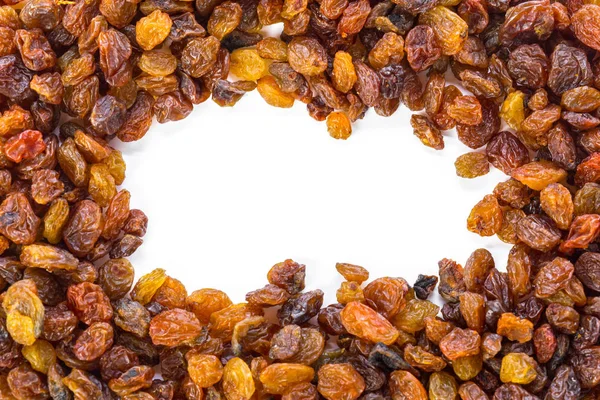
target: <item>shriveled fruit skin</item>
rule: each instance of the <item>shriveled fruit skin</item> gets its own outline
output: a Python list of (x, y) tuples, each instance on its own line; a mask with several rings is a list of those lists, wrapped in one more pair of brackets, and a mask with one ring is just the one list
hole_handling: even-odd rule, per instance
[(453, 370), (457, 377), (463, 381), (467, 381), (472, 379), (476, 377), (481, 372), (483, 365), (482, 355), (477, 355), (475, 356), (463, 357), (456, 360), (452, 363)]
[(95, 322), (107, 322), (113, 317), (113, 309), (109, 299), (98, 285), (88, 282), (83, 282), (76, 285), (71, 285), (67, 291), (67, 303), (71, 311), (83, 322), (89, 325)]
[(25, 160), (32, 159), (45, 150), (46, 146), (43, 140), (41, 132), (36, 130), (24, 130), (24, 131), (9, 138), (4, 145), (4, 151), (7, 158), (15, 163), (19, 163)]
[(575, 334), (579, 326), (580, 320), (580, 315), (574, 308), (556, 303), (551, 303), (546, 310), (546, 317), (551, 326), (560, 333), (572, 335)]
[(567, 91), (562, 94), (561, 103), (562, 107), (569, 111), (580, 112), (591, 112), (600, 107), (600, 91), (594, 88), (587, 86), (581, 86)]
[(290, 259), (274, 265), (268, 272), (267, 277), (269, 283), (276, 285), (284, 289), (293, 295), (298, 293), (305, 289), (305, 281), (306, 269), (305, 265), (300, 264)]
[(535, 161), (517, 168), (512, 171), (511, 176), (534, 190), (540, 191), (550, 184), (559, 182), (566, 178), (567, 172), (550, 162), (546, 161)]
[(128, 109), (125, 121), (116, 134), (121, 141), (128, 142), (139, 140), (146, 134), (150, 127), (152, 120), (152, 108), (154, 104), (154, 99), (148, 92), (141, 90), (137, 95), (132, 107)]
[(382, 316), (369, 307), (363, 304), (355, 302), (352, 302), (347, 304), (340, 314), (342, 323), (348, 332), (375, 343), (381, 342), (387, 344), (393, 343), (398, 338), (398, 332), (396, 328)]
[(201, 289), (191, 293), (186, 299), (186, 309), (194, 313), (198, 319), (203, 324), (208, 323), (212, 313), (225, 309), (233, 304), (227, 294), (219, 290), (213, 289)]
[(496, 135), (487, 143), (486, 150), (487, 157), (493, 166), (508, 174), (510, 174), (512, 170), (530, 162), (530, 158), (529, 151), (516, 136), (511, 133), (503, 130)]
[(596, 50), (600, 50), (600, 40), (598, 37), (598, 33), (597, 28), (600, 21), (600, 6), (593, 4), (585, 4), (572, 16), (571, 20), (572, 28), (578, 39), (588, 46), (593, 48)]
[(197, 353), (191, 354), (186, 355), (187, 363), (187, 370), (193, 382), (201, 388), (207, 388), (219, 382), (224, 373), (224, 369), (219, 359), (213, 355), (195, 354)]
[(299, 364), (277, 363), (279, 364), (273, 364), (265, 368), (260, 374), (260, 381), (263, 385), (265, 392), (273, 394), (282, 394), (295, 385), (304, 382), (308, 382), (312, 381), (315, 375), (313, 368)]
[(548, 217), (533, 214), (521, 219), (517, 225), (516, 231), (518, 238), (532, 248), (541, 251), (550, 251), (558, 245), (561, 239), (561, 234), (552, 221)]
[(488, 156), (483, 153), (472, 152), (464, 154), (458, 157), (455, 163), (456, 172), (459, 177), (471, 179), (487, 174), (489, 171), (489, 165)]
[(596, 253), (586, 252), (580, 256), (574, 266), (574, 270), (576, 275), (586, 287), (597, 291), (600, 286), (600, 280), (597, 272), (600, 270), (600, 257), (598, 257)]
[(545, 363), (551, 359), (557, 347), (557, 340), (555, 335), (550, 325), (548, 324), (543, 324), (534, 331), (533, 338), (533, 342), (537, 358), (540, 363)]
[(405, 43), (405, 47), (407, 55), (407, 59), (411, 67), (416, 71), (421, 71), (426, 69), (429, 67), (442, 56), (442, 49), (438, 43), (433, 28), (428, 25), (418, 25), (409, 31)]
[(479, 125), (483, 120), (482, 110), (481, 105), (475, 96), (460, 96), (455, 98), (448, 109), (448, 115), (459, 123), (467, 125)]
[(591, 66), (584, 51), (580, 48), (561, 43), (556, 46), (551, 55), (551, 64), (548, 81), (548, 87), (555, 93), (560, 95), (566, 91), (584, 85), (590, 84), (593, 75)]
[(131, 79), (131, 68), (129, 62), (132, 50), (130, 42), (124, 34), (113, 29), (108, 30), (100, 33), (98, 38), (98, 42), (100, 57), (100, 65), (103, 72), (108, 83), (114, 86), (122, 86)]
[(388, 319), (398, 314), (405, 306), (406, 302), (405, 298), (409, 289), (407, 282), (403, 279), (399, 278), (384, 277), (373, 280), (364, 289), (364, 294), (367, 305)]
[(364, 104), (368, 106), (376, 106), (380, 95), (380, 79), (378, 74), (366, 64), (360, 61), (355, 61), (354, 65), (357, 76), (357, 80), (354, 87), (358, 95)]
[(47, 375), (52, 365), (56, 363), (56, 353), (51, 343), (41, 339), (29, 346), (24, 346), (21, 351), (26, 360), (28, 361), (33, 369)]
[(472, 330), (467, 329), (465, 330), (459, 328), (455, 328), (440, 341), (440, 349), (442, 352), (448, 359), (453, 360), (463, 357), (472, 356), (479, 354), (480, 350), (481, 339), (478, 333)]
[(344, 263), (336, 263), (336, 270), (347, 280), (356, 282), (360, 284), (369, 279), (369, 275), (368, 270), (360, 266), (352, 264)]
[(35, 234), (40, 224), (40, 220), (33, 212), (31, 205), (24, 194), (20, 193), (10, 193), (0, 205), (0, 217), (3, 217), (0, 223), (0, 233), (12, 241), (18, 244), (30, 244), (34, 242), (35, 238)]
[(256, 48), (260, 56), (264, 58), (269, 59), (276, 61), (285, 62), (287, 61), (287, 44), (281, 40), (274, 38), (265, 38), (256, 44)]
[(557, 257), (544, 265), (538, 272), (533, 282), (535, 289), (535, 296), (542, 298), (546, 298), (552, 296), (562, 288), (565, 287), (573, 275), (574, 271), (574, 267), (572, 263), (566, 259), (561, 257)]
[(257, 85), (257, 89), (259, 93), (268, 104), (275, 107), (285, 108), (289, 108), (293, 106), (295, 99), (291, 94), (282, 91), (276, 81), (272, 76), (264, 76), (258, 80)]
[(138, 63), (138, 67), (144, 72), (154, 76), (167, 76), (175, 72), (177, 65), (177, 61), (176, 57), (168, 53), (154, 50), (145, 52), (142, 54)]
[(66, 251), (56, 247), (48, 245), (36, 244), (31, 244), (33, 245), (24, 246), (20, 256), (20, 261), (25, 265), (30, 267), (46, 269), (50, 271), (59, 270), (67, 270), (72, 271), (76, 269), (78, 265), (78, 260), (73, 255)]
[(349, 138), (352, 132), (352, 128), (351, 123), (347, 116), (344, 112), (331, 112), (327, 117), (327, 124), (328, 132), (332, 138), (345, 140)]
[(21, 280), (10, 286), (5, 295), (2, 304), (3, 309), (6, 314), (6, 329), (15, 342), (27, 346), (33, 345), (42, 332), (45, 309), (37, 293), (34, 281), (29, 280)]
[(392, 32), (387, 32), (375, 45), (369, 53), (368, 60), (370, 65), (375, 69), (380, 69), (392, 63), (400, 63), (404, 56), (404, 41), (402, 37)]
[(508, 94), (501, 107), (500, 115), (506, 122), (511, 128), (516, 130), (520, 129), (522, 123), (525, 119), (526, 116), (525, 111), (525, 94), (518, 90)]
[(496, 198), (491, 195), (486, 195), (472, 210), (467, 220), (467, 229), (472, 232), (476, 233), (481, 236), (491, 236), (500, 231), (502, 224), (502, 211)]
[(168, 36), (171, 31), (172, 21), (169, 15), (159, 10), (156, 10), (139, 20), (136, 24), (136, 42), (145, 50), (151, 50), (164, 41)]
[(199, 335), (201, 330), (201, 326), (198, 320), (193, 313), (178, 309), (165, 311), (153, 318), (150, 324), (150, 329), (149, 333), (153, 343), (158, 345), (173, 346), (179, 345), (193, 339)]
[(240, 49), (237, 49), (232, 52), (230, 56), (230, 72), (241, 79), (248, 80), (258, 80), (266, 75), (268, 70), (268, 62), (260, 56), (256, 49), (249, 49), (244, 48)]
[(160, 288), (167, 278), (166, 273), (164, 269), (158, 268), (140, 278), (134, 287), (131, 293), (132, 299), (139, 302), (144, 305), (150, 302), (156, 291)]
[(184, 72), (195, 78), (198, 78), (206, 74), (215, 63), (217, 59), (217, 54), (220, 47), (220, 42), (213, 36), (209, 36), (205, 38), (195, 38), (190, 41), (183, 50), (181, 57), (181, 66)]
[(365, 0), (355, 0), (350, 2), (343, 12), (337, 26), (337, 32), (344, 38), (350, 35), (356, 34), (361, 31), (361, 30), (365, 24), (371, 8), (369, 1)]
[(332, 81), (336, 89), (344, 93), (346, 93), (350, 91), (354, 85), (357, 79), (355, 68), (352, 61), (352, 57), (349, 53), (342, 51), (337, 51), (333, 59)]
[(98, 163), (91, 166), (90, 171), (90, 179), (88, 189), (93, 200), (101, 207), (106, 207), (117, 191), (115, 181), (108, 168), (105, 164)]
[(262, 288), (246, 294), (246, 302), (264, 307), (280, 305), (286, 302), (290, 297), (289, 293), (275, 285), (269, 284)]
[(345, 305), (351, 302), (365, 302), (365, 297), (363, 291), (359, 284), (355, 282), (342, 282), (341, 287), (336, 291), (336, 296), (338, 303)]
[(565, 241), (560, 246), (560, 250), (565, 253), (569, 253), (576, 249), (584, 249), (588, 248), (589, 244), (595, 240), (598, 236), (600, 228), (600, 220), (597, 215), (592, 215), (588, 214), (575, 217), (570, 228), (569, 233)]
[(390, 391), (394, 399), (403, 400), (424, 400), (428, 399), (426, 390), (418, 379), (408, 371), (394, 371), (390, 376)]
[(246, 303), (240, 303), (238, 304), (234, 304), (215, 312), (210, 315), (210, 332), (213, 337), (223, 340), (230, 340), (233, 336), (236, 324), (247, 318), (262, 315), (262, 310), (254, 307)]
[(282, 400), (312, 400), (318, 398), (318, 393), (316, 388), (314, 384), (308, 383), (300, 383), (290, 388), (287, 392), (282, 395)]
[(484, 296), (476, 293), (466, 292), (459, 295), (459, 309), (466, 323), (467, 327), (482, 334), (484, 329), (485, 321), (485, 313), (486, 309)]
[(422, 300), (426, 300), (430, 296), (438, 282), (438, 278), (434, 275), (422, 275), (420, 274), (417, 279), (417, 280), (413, 286), (414, 291), (417, 298)]
[(573, 218), (574, 210), (571, 194), (564, 186), (557, 183), (554, 183), (543, 189), (540, 194), (540, 201), (542, 209), (553, 219), (559, 229), (567, 230)]
[(91, 251), (99, 238), (101, 234), (103, 223), (102, 215), (100, 206), (96, 202), (89, 200), (81, 200), (75, 207), (71, 214), (70, 218), (65, 226), (63, 230), (63, 239), (71, 252), (78, 256), (83, 256)]
[(600, 347), (596, 346), (580, 351), (574, 358), (571, 363), (582, 388), (587, 389), (594, 387), (600, 382), (600, 377), (597, 370), (600, 365), (599, 362)]
[(512, 78), (518, 87), (532, 89), (538, 89), (545, 86), (548, 78), (548, 60), (544, 51), (538, 44), (526, 44), (518, 47), (511, 52), (507, 65)]
[(426, 84), (425, 89), (422, 95), (426, 113), (430, 116), (433, 117), (441, 110), (444, 97), (444, 90), (446, 81), (444, 76), (439, 73), (432, 73), (429, 77)]
[(319, 74), (327, 68), (327, 63), (325, 50), (319, 42), (315, 39), (307, 37), (295, 37), (288, 45), (288, 60), (293, 69), (302, 74), (310, 76)]
[(471, 400), (480, 399), (485, 400), (489, 398), (485, 392), (476, 384), (472, 382), (468, 382), (461, 385), (458, 392), (462, 400)]
[(500, 373), (500, 377), (503, 382), (508, 383), (527, 384), (532, 382), (536, 378), (537, 374), (535, 370), (535, 361), (530, 357), (522, 353), (510, 353), (502, 358), (502, 365)]
[(429, 10), (419, 16), (419, 22), (432, 28), (435, 36), (442, 49), (443, 55), (455, 55), (461, 48), (468, 35), (468, 26), (466, 22), (450, 9), (443, 6), (437, 6)]
[(419, 138), (424, 145), (431, 147), (437, 150), (442, 150), (444, 147), (444, 140), (442, 135), (438, 129), (424, 116), (415, 114), (411, 118), (411, 125), (413, 129), (414, 134)]
[(12, 396), (6, 398), (27, 399), (47, 399), (49, 396), (47, 384), (43, 379), (43, 375), (35, 371), (29, 366), (27, 364), (23, 364), (10, 370), (6, 378), (6, 382), (10, 391), (6, 396)]
[(439, 371), (445, 368), (447, 364), (442, 358), (428, 352), (421, 347), (408, 344), (404, 349), (404, 357), (407, 362), (414, 367), (427, 372)]
[(417, 332), (425, 328), (425, 321), (426, 317), (433, 317), (438, 314), (440, 307), (433, 303), (427, 300), (412, 299), (407, 302), (406, 306), (391, 320), (395, 327), (404, 332), (413, 333)]
[(576, 169), (577, 149), (574, 138), (569, 132), (567, 128), (564, 124), (561, 123), (556, 125), (548, 131), (548, 149), (550, 152), (553, 162), (568, 171)]
[(361, 395), (365, 388), (365, 383), (363, 377), (353, 368), (351, 364), (329, 364), (320, 368), (318, 374), (318, 384), (317, 389), (322, 396), (328, 400), (355, 400)]
[(562, 398), (567, 399), (572, 399), (579, 398), (581, 394), (581, 387), (572, 368), (568, 366), (560, 366), (558, 369), (555, 377), (549, 387), (546, 397), (551, 400)]
[(533, 335), (533, 324), (527, 319), (520, 318), (511, 313), (503, 313), (498, 321), (497, 332), (500, 335), (504, 336), (512, 341), (517, 341), (521, 343), (525, 343), (531, 340)]
[(242, 7), (238, 3), (226, 1), (215, 7), (209, 19), (207, 27), (208, 32), (219, 40), (223, 40), (224, 37), (233, 31), (236, 27), (240, 25), (243, 15)]
[(429, 399), (434, 400), (440, 400), (445, 399), (456, 398), (458, 393), (458, 389), (457, 384), (454, 378), (450, 374), (443, 372), (434, 372), (430, 378), (429, 389)]
[(271, 347), (269, 351), (269, 356), (273, 359), (285, 360), (290, 358), (297, 354), (300, 350), (302, 339), (302, 328), (296, 325), (288, 325), (285, 326), (271, 338)]
[(465, 290), (463, 267), (454, 261), (449, 259), (443, 259), (438, 262), (439, 270), (440, 283), (438, 287), (438, 291), (442, 297), (448, 301), (454, 302), (458, 301), (459, 297)]
[(98, 322), (90, 325), (77, 339), (73, 347), (73, 351), (76, 357), (84, 361), (92, 361), (99, 358), (113, 345), (113, 329), (111, 325), (103, 322)]
[(255, 385), (250, 368), (242, 359), (236, 357), (228, 361), (223, 370), (222, 384), (224, 393), (227, 399), (234, 400), (243, 400), (251, 398), (255, 391)]
[(548, 2), (542, 0), (523, 3), (511, 8), (507, 13), (506, 18), (499, 31), (499, 41), (506, 46), (543, 40), (548, 38), (553, 28), (554, 22), (553, 10)]
[(326, 333), (334, 335), (339, 335), (347, 332), (346, 331), (341, 321), (340, 313), (344, 306), (340, 304), (334, 304), (323, 308), (318, 315), (318, 321), (319, 325)]

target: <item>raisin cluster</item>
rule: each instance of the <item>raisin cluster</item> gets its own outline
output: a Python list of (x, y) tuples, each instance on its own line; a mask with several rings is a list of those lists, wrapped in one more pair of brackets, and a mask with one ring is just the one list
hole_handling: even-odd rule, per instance
[[(0, 11), (0, 400), (269, 400), (536, 400), (596, 400), (600, 393), (600, 6), (592, 0), (145, 0), (1, 0)], [(234, 304), (221, 290), (206, 288), (189, 293), (182, 283), (159, 268), (134, 282), (135, 269), (127, 259), (142, 244), (148, 221), (144, 212), (130, 208), (130, 192), (119, 187), (125, 180), (125, 162), (110, 141), (134, 142), (145, 136), (155, 118), (160, 123), (184, 119), (196, 105), (210, 99), (222, 106), (232, 106), (254, 88), (271, 106), (289, 108), (297, 101), (306, 104), (310, 116), (326, 123), (329, 134), (336, 139), (349, 139), (353, 124), (372, 107), (378, 115), (390, 116), (402, 105), (416, 113), (409, 120), (417, 138), (432, 149), (444, 149), (445, 131), (456, 129), (458, 140), (473, 150), (455, 161), (457, 176), (474, 179), (495, 167), (511, 177), (477, 203), (466, 220), (468, 230), (512, 244), (506, 267), (498, 268), (487, 249), (475, 250), (463, 266), (447, 258), (439, 262), (439, 276), (420, 276), (412, 286), (402, 278), (384, 277), (370, 281), (367, 269), (342, 262), (335, 267), (345, 279), (337, 292), (337, 303), (324, 307), (322, 290), (305, 291), (305, 266), (288, 259), (270, 268), (267, 285), (246, 295), (246, 303)], [(280, 37), (264, 37), (262, 27), (283, 23)], [(443, 301), (441, 307), (428, 299), (436, 287)]]

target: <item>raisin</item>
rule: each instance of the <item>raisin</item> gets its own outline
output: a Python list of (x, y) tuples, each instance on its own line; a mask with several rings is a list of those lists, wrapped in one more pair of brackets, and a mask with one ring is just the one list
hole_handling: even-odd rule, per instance
[(566, 177), (566, 171), (565, 171), (549, 161), (535, 161), (519, 167), (512, 171), (511, 176), (532, 189), (540, 191), (550, 184), (559, 182)]
[(327, 59), (325, 50), (319, 42), (315, 39), (307, 37), (295, 37), (288, 45), (288, 58), (290, 66), (296, 71), (304, 75), (317, 75), (324, 71), (327, 67)]
[(196, 338), (201, 333), (201, 326), (197, 318), (193, 313), (179, 309), (175, 309), (165, 311), (159, 314), (151, 320), (149, 333), (153, 343), (158, 345), (173, 346), (179, 345)]
[(455, 166), (457, 175), (463, 178), (468, 178), (470, 179), (484, 175), (489, 172), (489, 165), (488, 156), (483, 153), (471, 152), (459, 156), (455, 162)]
[(466, 22), (455, 13), (448, 8), (441, 6), (437, 6), (429, 10), (419, 16), (419, 22), (432, 28), (434, 35), (442, 50), (442, 54), (447, 55), (454, 55), (460, 50), (468, 33), (468, 26)]
[(362, 376), (349, 364), (328, 364), (319, 369), (318, 376), (318, 384), (317, 389), (322, 396), (328, 400), (340, 399), (347, 400), (355, 400), (361, 395), (365, 388), (365, 382)]
[(596, 50), (600, 50), (600, 41), (597, 36), (594, 28), (600, 20), (600, 6), (593, 4), (587, 4), (582, 6), (579, 10), (572, 15), (571, 20), (571, 26), (577, 38), (586, 45)]
[(406, 37), (405, 47), (407, 55), (407, 59), (411, 67), (416, 71), (422, 71), (428, 68), (442, 56), (442, 49), (438, 43), (434, 32), (431, 26), (427, 25), (419, 25), (409, 31)]
[(275, 79), (271, 76), (264, 76), (257, 81), (257, 90), (263, 99), (271, 106), (283, 108), (289, 108), (293, 106), (295, 100), (294, 96), (281, 90)]
[(500, 378), (503, 382), (508, 383), (527, 384), (533, 382), (537, 375), (537, 373), (535, 369), (536, 365), (535, 361), (530, 357), (522, 353), (510, 353), (502, 358), (502, 364), (500, 374)]
[(393, 343), (398, 338), (398, 330), (379, 314), (369, 307), (357, 302), (350, 302), (341, 313), (341, 321), (347, 331), (359, 337), (371, 341), (375, 343), (380, 342), (387, 344)]
[(424, 116), (415, 114), (411, 118), (411, 125), (413, 129), (414, 134), (419, 138), (424, 145), (431, 147), (437, 150), (442, 150), (444, 147), (444, 142), (443, 137), (439, 130)]
[(424, 400), (428, 398), (427, 393), (421, 382), (412, 374), (407, 371), (394, 371), (390, 376), (390, 391), (395, 398), (405, 400), (411, 399), (418, 400)]
[(266, 367), (260, 374), (260, 381), (262, 384), (266, 393), (278, 394), (282, 394), (291, 389), (294, 385), (312, 381), (315, 375), (313, 368), (301, 364), (281, 363), (277, 363)]

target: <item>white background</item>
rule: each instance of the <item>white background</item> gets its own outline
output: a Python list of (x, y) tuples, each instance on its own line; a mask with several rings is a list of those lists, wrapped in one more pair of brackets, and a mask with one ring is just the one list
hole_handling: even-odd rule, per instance
[(354, 124), (352, 136), (346, 141), (335, 140), (328, 135), (325, 123), (315, 121), (308, 116), (305, 105), (299, 102), (291, 109), (278, 109), (267, 105), (257, 93), (247, 94), (234, 108), (220, 108), (210, 100), (196, 107), (186, 119), (161, 125), (155, 122), (145, 137), (138, 142), (119, 145), (127, 163), (127, 177), (123, 186), (132, 193), (132, 208), (144, 209), (150, 220), (144, 244), (131, 258), (138, 277), (158, 267), (165, 268), (169, 275), (182, 281), (189, 291), (206, 287), (218, 288), (227, 292), (234, 302), (242, 302), (246, 293), (266, 284), (266, 273), (273, 264), (290, 258), (307, 265), (307, 288), (322, 288), (326, 293), (326, 305), (335, 301), (335, 292), (342, 280), (334, 268), (336, 262), (348, 262), (365, 266), (374, 278), (384, 276), (403, 276), (412, 284), (419, 273), (438, 274), (437, 262), (446, 256), (463, 264), (474, 249), (484, 247), (492, 252), (500, 269), (505, 269), (508, 246), (495, 237), (482, 238), (466, 230), (466, 219), (473, 205), (493, 190), (497, 182), (508, 178), (495, 168), (486, 176), (470, 180), (457, 177), (454, 166), (456, 157), (470, 150), (457, 140), (455, 133), (446, 134), (446, 148), (440, 152), (427, 148), (413, 135), (409, 122), (411, 112), (402, 106), (393, 116), (384, 119), (370, 110), (364, 119)]

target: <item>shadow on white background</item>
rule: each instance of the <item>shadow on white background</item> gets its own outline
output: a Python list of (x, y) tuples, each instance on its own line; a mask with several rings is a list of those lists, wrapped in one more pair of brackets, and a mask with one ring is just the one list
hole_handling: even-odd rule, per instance
[(372, 109), (363, 120), (355, 124), (352, 136), (346, 142), (330, 139), (325, 125), (309, 117), (303, 103), (286, 110), (271, 108), (254, 92), (247, 95), (233, 108), (220, 108), (210, 100), (196, 107), (186, 120), (162, 125), (155, 123), (142, 141), (120, 145), (127, 163), (127, 178), (123, 186), (132, 192), (132, 207), (144, 209), (150, 221), (144, 245), (130, 258), (139, 277), (157, 267), (165, 268), (169, 275), (182, 281), (190, 291), (205, 287), (215, 287), (226, 291), (235, 302), (243, 301), (245, 293), (266, 284), (266, 273), (274, 263), (290, 258), (307, 265), (307, 288), (323, 288), (326, 293), (326, 303), (335, 302), (335, 293), (341, 281), (334, 268), (337, 261), (359, 264), (369, 269), (373, 278), (384, 276), (403, 276), (412, 284), (419, 274), (437, 274), (437, 262), (446, 256), (463, 264), (474, 249), (484, 247), (493, 252), (498, 268), (504, 269), (509, 247), (495, 237), (481, 238), (466, 230), (466, 219), (473, 205), (493, 190), (497, 182), (508, 178), (495, 168), (486, 176), (470, 180), (457, 178), (454, 166), (455, 158), (470, 150), (459, 142), (454, 133), (446, 135), (446, 149), (440, 152), (424, 147), (413, 134), (409, 123), (410, 111), (403, 107), (390, 118), (379, 117)]

